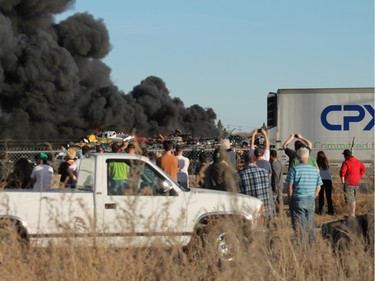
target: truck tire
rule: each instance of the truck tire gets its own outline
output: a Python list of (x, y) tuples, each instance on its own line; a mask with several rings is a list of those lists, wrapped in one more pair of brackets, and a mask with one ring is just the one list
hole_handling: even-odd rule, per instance
[(2, 251), (7, 248), (11, 249), (17, 248), (23, 251), (27, 250), (29, 245), (29, 241), (28, 239), (26, 230), (17, 222), (13, 220), (9, 220), (4, 219), (0, 220), (0, 246)]
[(213, 247), (213, 254), (217, 257), (216, 259), (221, 262), (227, 262), (235, 260), (237, 256), (238, 257), (240, 249), (240, 240), (239, 233), (236, 233), (236, 229), (230, 229), (224, 222), (220, 222), (213, 225), (208, 229), (209, 233), (205, 236), (204, 243), (206, 248)]
[(241, 244), (244, 240), (244, 234), (241, 227), (232, 220), (220, 219), (216, 219), (211, 221), (205, 226), (197, 231), (193, 237), (189, 245), (190, 252), (194, 255), (199, 255), (200, 258), (204, 257), (211, 260), (215, 263), (221, 264), (235, 261), (243, 248)]

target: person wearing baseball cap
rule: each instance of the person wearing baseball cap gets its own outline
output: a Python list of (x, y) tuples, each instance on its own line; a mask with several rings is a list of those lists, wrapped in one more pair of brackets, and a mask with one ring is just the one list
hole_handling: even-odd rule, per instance
[(345, 194), (345, 200), (349, 207), (350, 211), (349, 216), (355, 217), (356, 199), (356, 195), (359, 188), (360, 184), (361, 177), (363, 177), (366, 171), (365, 165), (358, 159), (353, 156), (351, 150), (345, 149), (342, 153), (345, 159), (340, 169), (340, 176), (343, 186)]
[(48, 164), (48, 156), (45, 152), (41, 152), (35, 156), (37, 165), (33, 168), (31, 175), (31, 177), (33, 184), (33, 190), (38, 191), (43, 191), (47, 190), (51, 188), (51, 184), (52, 178), (54, 172), (52, 167)]

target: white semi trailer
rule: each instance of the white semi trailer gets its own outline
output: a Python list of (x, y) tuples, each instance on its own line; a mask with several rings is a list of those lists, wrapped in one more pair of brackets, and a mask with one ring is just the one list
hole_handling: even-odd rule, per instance
[(344, 149), (348, 149), (352, 150), (354, 156), (360, 159), (368, 166), (373, 166), (374, 160), (374, 88), (307, 88), (305, 89), (280, 89), (275, 92), (269, 93), (267, 99), (267, 129), (271, 146), (278, 150), (281, 160), (287, 165), (288, 157), (283, 153), (282, 146), (285, 140), (289, 137), (291, 133), (299, 133), (310, 140), (313, 145), (312, 154), (315, 158), (317, 151), (323, 150), (327, 155), (332, 163), (342, 163), (343, 159), (342, 153)]

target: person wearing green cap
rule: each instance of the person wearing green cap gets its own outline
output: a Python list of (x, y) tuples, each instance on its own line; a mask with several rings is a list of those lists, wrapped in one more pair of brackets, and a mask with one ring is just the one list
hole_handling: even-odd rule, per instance
[(51, 184), (52, 178), (54, 172), (52, 167), (48, 164), (48, 156), (46, 153), (42, 152), (36, 155), (36, 164), (37, 164), (33, 169), (31, 174), (31, 178), (33, 183), (33, 190), (38, 191), (43, 191), (47, 190), (51, 188)]

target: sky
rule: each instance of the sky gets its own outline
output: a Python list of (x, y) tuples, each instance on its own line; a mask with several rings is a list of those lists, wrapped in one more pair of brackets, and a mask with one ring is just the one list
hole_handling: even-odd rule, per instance
[(301, 0), (272, 0), (264, 1), (242, 0), (225, 1), (221, 0), (197, 0), (183, 1), (169, 0), (105, 1), (77, 0), (69, 10), (55, 17), (57, 22), (73, 14), (87, 12), (97, 19), (102, 19), (108, 29), (111, 45), (111, 51), (103, 60), (111, 69), (111, 79), (117, 87), (127, 93), (148, 76), (157, 76), (165, 82), (171, 97), (179, 97), (186, 107), (197, 104), (205, 108), (211, 107), (225, 128), (235, 133), (248, 132), (266, 123), (267, 113), (267, 93), (287, 88), (327, 88), (374, 87), (374, 0), (317, 0), (313, 1)]

